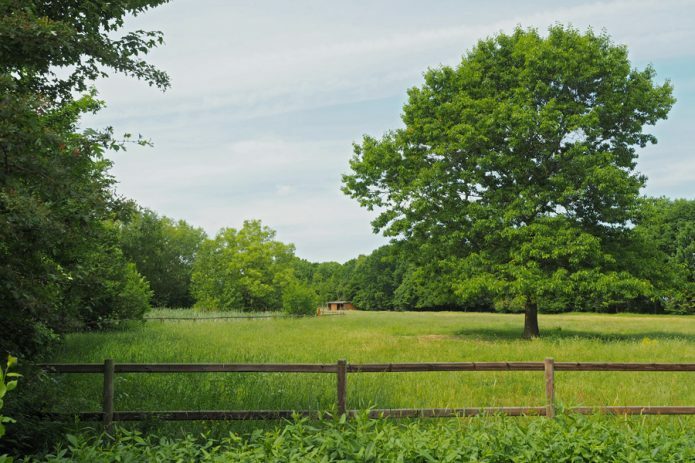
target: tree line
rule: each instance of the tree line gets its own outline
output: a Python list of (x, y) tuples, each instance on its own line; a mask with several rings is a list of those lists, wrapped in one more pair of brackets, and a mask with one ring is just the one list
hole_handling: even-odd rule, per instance
[[(513, 300), (500, 300), (488, 293), (472, 299), (462, 289), (467, 272), (475, 272), (460, 258), (427, 253), (425, 249), (404, 241), (389, 244), (345, 262), (310, 262), (295, 255), (293, 245), (275, 241), (275, 232), (258, 221), (246, 221), (241, 229), (225, 228), (213, 238), (207, 238), (204, 232), (182, 221), (177, 222), (148, 210), (141, 210), (130, 223), (120, 224), (124, 254), (135, 263), (138, 270), (152, 286), (154, 305), (170, 307), (195, 307), (201, 310), (232, 310), (236, 311), (287, 310), (294, 313), (312, 313), (318, 305), (334, 299), (350, 300), (361, 310), (435, 310), (516, 312), (525, 310), (523, 304)], [(631, 228), (630, 241), (621, 242), (620, 262), (615, 263), (631, 275), (643, 275), (645, 279), (637, 284), (619, 280), (596, 280), (591, 284), (568, 288), (540, 301), (539, 310), (548, 313), (570, 311), (668, 313), (686, 314), (695, 312), (695, 200), (644, 197), (640, 201), (637, 223)], [(291, 305), (287, 299), (299, 292), (303, 293), (306, 304)]]

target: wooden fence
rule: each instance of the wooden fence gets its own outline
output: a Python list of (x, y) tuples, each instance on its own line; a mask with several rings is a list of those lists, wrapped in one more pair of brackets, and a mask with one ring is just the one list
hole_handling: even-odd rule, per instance
[[(457, 371), (544, 371), (546, 405), (507, 407), (404, 409), (371, 409), (368, 414), (372, 417), (454, 417), (487, 414), (555, 416), (555, 371), (620, 371), (643, 372), (695, 372), (695, 363), (603, 363), (555, 362), (551, 357), (542, 362), (481, 362), (425, 363), (351, 364), (339, 359), (335, 364), (146, 364), (116, 363), (111, 359), (105, 360), (103, 364), (43, 364), (41, 368), (51, 373), (87, 373), (103, 375), (103, 407), (101, 412), (81, 412), (68, 415), (84, 421), (101, 421), (108, 426), (114, 421), (134, 421), (154, 418), (164, 420), (257, 420), (291, 418), (295, 414), (312, 417), (320, 416), (319, 410), (153, 411), (114, 411), (114, 377), (116, 373), (246, 373), (250, 372), (267, 373), (319, 373), (336, 375), (336, 404), (338, 413), (353, 416), (359, 411), (347, 409), (347, 380), (350, 373), (432, 372)], [(603, 406), (599, 407), (572, 407), (568, 411), (583, 414), (603, 413), (618, 414), (667, 415), (695, 415), (695, 406)], [(65, 418), (65, 414), (47, 413), (48, 418)]]
[[(184, 317), (169, 317), (161, 316), (145, 317), (142, 319), (128, 319), (128, 321), (138, 321), (142, 320), (147, 321), (197, 321), (216, 320), (239, 319), (269, 319), (298, 318), (306, 318), (318, 316), (313, 314), (306, 315), (302, 314), (288, 314), (281, 312), (269, 312), (269, 313), (238, 315), (222, 315), (216, 316)], [(345, 315), (345, 311), (320, 311), (317, 315), (324, 316), (340, 316)]]

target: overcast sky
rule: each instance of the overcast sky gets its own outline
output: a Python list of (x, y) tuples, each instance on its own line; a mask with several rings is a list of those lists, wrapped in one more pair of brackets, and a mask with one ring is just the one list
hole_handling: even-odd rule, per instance
[(627, 44), (634, 67), (653, 63), (659, 81), (671, 78), (678, 101), (669, 118), (654, 129), (660, 143), (640, 151), (639, 169), (649, 177), (646, 194), (695, 198), (695, 159), (691, 137), (695, 123), (695, 1), (482, 1), (265, 1), (175, 0), (127, 22), (127, 28), (163, 30), (167, 44), (151, 53), (149, 61), (170, 73), (173, 87), (164, 94), (138, 81), (115, 77), (96, 83), (109, 108), (85, 122), (91, 126), (113, 125), (117, 132), (141, 133), (154, 141), (154, 148), (134, 148), (111, 155), (120, 193), (162, 214), (203, 227), (211, 235), (223, 226), (239, 227), (245, 219), (256, 218), (277, 231), (279, 240), (296, 244), (298, 256), (314, 261), (345, 260), (368, 253), (386, 241), (373, 233), (369, 222), (374, 216), (340, 192), (340, 176), (347, 171), (353, 143), (364, 134), (378, 135), (401, 125), (400, 114), (407, 88), (421, 84), (424, 69), (441, 65), (455, 65), (476, 40), (517, 26), (545, 28), (556, 22), (608, 31), (616, 42)]

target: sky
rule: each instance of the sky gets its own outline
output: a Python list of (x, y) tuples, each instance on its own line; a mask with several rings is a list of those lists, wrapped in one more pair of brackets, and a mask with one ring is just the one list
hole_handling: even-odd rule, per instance
[(246, 219), (258, 219), (276, 231), (278, 240), (295, 243), (297, 256), (314, 261), (346, 261), (388, 242), (373, 232), (370, 222), (375, 216), (340, 191), (341, 175), (348, 172), (353, 142), (359, 142), (364, 134), (377, 136), (402, 126), (400, 115), (408, 88), (421, 85), (426, 68), (455, 64), (478, 40), (502, 32), (510, 32), (518, 25), (546, 30), (554, 22), (609, 32), (616, 43), (627, 44), (633, 66), (641, 68), (651, 63), (657, 71), (657, 81), (672, 80), (678, 101), (667, 119), (652, 129), (660, 142), (639, 151), (638, 169), (649, 177), (644, 194), (660, 196), (695, 198), (695, 158), (690, 137), (695, 126), (695, 1), (452, 1), (265, 1), (176, 0), (126, 21), (126, 29), (162, 30), (166, 44), (150, 53), (148, 60), (170, 74), (172, 87), (164, 93), (135, 80), (116, 75), (95, 84), (108, 107), (83, 123), (91, 127), (114, 126), (116, 133), (137, 132), (152, 140), (154, 148), (131, 147), (127, 152), (110, 153), (118, 192), (159, 213), (200, 226), (213, 236), (221, 227), (240, 227)]

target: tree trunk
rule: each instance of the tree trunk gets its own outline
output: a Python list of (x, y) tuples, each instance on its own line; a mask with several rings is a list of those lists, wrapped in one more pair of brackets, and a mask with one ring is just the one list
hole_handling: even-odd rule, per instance
[(538, 315), (537, 306), (536, 302), (531, 300), (532, 299), (527, 299), (525, 306), (525, 313), (524, 328), (523, 337), (528, 339), (536, 337), (540, 337), (540, 334), (538, 324)]

